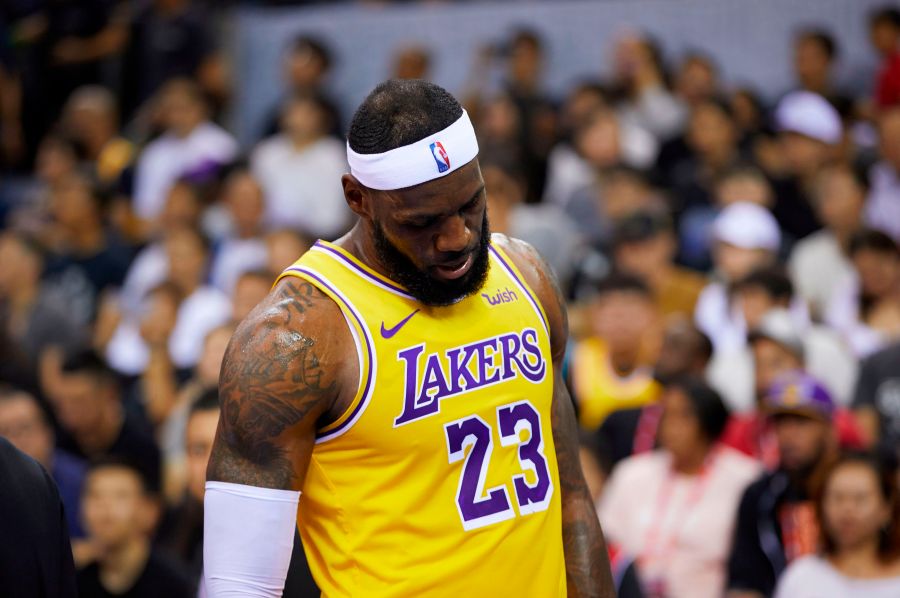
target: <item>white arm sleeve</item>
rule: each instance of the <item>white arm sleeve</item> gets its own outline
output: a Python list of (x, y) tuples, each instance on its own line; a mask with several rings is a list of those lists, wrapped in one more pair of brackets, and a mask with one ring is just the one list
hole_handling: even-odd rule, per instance
[(208, 598), (281, 598), (292, 551), (300, 491), (270, 489), (223, 482), (207, 482), (204, 503), (204, 584)]

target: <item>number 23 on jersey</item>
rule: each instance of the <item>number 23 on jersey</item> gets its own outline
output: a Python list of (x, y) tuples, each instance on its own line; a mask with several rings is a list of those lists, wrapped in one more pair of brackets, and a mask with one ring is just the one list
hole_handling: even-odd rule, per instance
[[(457, 507), (464, 529), (468, 531), (516, 517), (506, 484), (486, 489), (485, 482), (494, 444), (494, 428), (477, 414), (448, 423), (444, 426), (450, 464), (464, 460), (456, 497)], [(526, 400), (496, 408), (496, 425), (501, 447), (517, 447), (519, 461), (524, 473), (512, 477), (516, 505), (521, 516), (548, 509), (554, 490), (545, 455), (540, 413)], [(527, 482), (525, 471), (532, 471), (536, 480), (532, 485)], [(522, 431), (528, 432), (523, 440)]]

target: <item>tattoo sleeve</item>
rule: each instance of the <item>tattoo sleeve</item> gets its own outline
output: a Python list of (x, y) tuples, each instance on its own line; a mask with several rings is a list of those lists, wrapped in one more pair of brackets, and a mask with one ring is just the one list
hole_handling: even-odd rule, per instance
[(238, 327), (227, 349), (220, 376), (219, 389), (221, 411), (218, 429), (207, 471), (207, 479), (280, 489), (300, 489), (314, 441), (316, 420), (330, 407), (336, 395), (335, 369), (324, 359), (325, 348), (308, 332), (328, 300), (306, 282), (288, 279)]

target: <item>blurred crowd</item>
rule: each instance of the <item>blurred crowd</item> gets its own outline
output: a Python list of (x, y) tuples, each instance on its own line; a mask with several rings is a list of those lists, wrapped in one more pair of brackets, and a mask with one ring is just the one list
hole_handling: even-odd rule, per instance
[[(900, 480), (895, 473), (900, 435), (900, 10), (888, 7), (864, 16), (880, 70), (867, 88), (847, 88), (834, 78), (842, 42), (836, 33), (813, 27), (796, 31), (791, 48), (795, 82), (790, 90), (759, 90), (722, 84), (727, 65), (704, 53), (669, 55), (649, 36), (634, 32), (612, 39), (612, 76), (582, 81), (557, 98), (544, 91), (545, 42), (538, 31), (522, 29), (477, 53), (461, 98), (476, 125), (492, 230), (528, 240), (547, 258), (570, 305), (571, 342), (565, 373), (581, 425), (582, 461), (608, 541), (622, 597), (900, 596)], [(82, 595), (191, 595), (200, 576), (205, 468), (218, 419), (217, 375), (233, 327), (264, 297), (276, 276), (319, 238), (336, 239), (352, 225), (339, 180), (347, 168), (343, 136), (348, 120), (328, 88), (332, 62), (328, 40), (299, 35), (283, 53), (283, 94), (250, 147), (242, 147), (223, 124), (235, 81), (221, 44), (220, 5), (184, 0), (139, 2), (12, 0), (0, 10), (0, 432), (51, 472), (66, 508)], [(411, 46), (397, 54), (390, 77), (430, 78), (429, 49)], [(297, 548), (287, 595), (303, 595), (310, 581)], [(488, 72), (500, 64), (506, 74), (502, 92), (486, 94)]]

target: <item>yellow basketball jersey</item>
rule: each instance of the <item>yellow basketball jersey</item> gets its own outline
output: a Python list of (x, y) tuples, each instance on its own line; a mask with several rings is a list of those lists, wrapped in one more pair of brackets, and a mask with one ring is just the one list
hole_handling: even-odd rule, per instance
[(319, 431), (300, 501), (298, 524), (313, 575), (326, 597), (513, 596), (553, 597), (566, 595), (558, 470), (551, 428), (553, 373), (548, 330), (543, 309), (507, 255), (492, 244), (488, 280), (483, 290), (449, 307), (428, 307), (333, 243), (319, 242), (281, 275), (304, 278), (339, 304), (357, 345), (361, 384), (354, 400), (342, 417)]
[(575, 396), (579, 407), (579, 422), (584, 429), (593, 430), (599, 427), (610, 413), (619, 410), (642, 407), (656, 400), (660, 393), (659, 384), (653, 379), (651, 369), (642, 366), (627, 377), (620, 376), (613, 370), (606, 345), (598, 338), (588, 338), (578, 343), (573, 352), (571, 377)]

